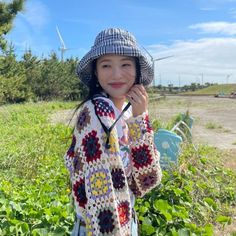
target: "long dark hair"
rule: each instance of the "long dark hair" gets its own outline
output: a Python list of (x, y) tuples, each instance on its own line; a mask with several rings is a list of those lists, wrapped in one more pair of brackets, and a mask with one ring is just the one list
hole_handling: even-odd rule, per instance
[[(97, 59), (94, 59), (92, 63), (92, 80), (91, 78), (88, 88), (89, 86), (89, 89), (87, 97), (80, 103), (76, 106), (71, 118), (68, 125), (70, 125), (71, 122), (74, 116), (80, 107), (86, 102), (90, 100), (96, 95), (98, 95), (102, 93), (103, 91), (102, 87), (100, 85), (97, 77), (95, 71), (96, 73), (96, 69)], [(141, 73), (139, 60), (136, 56), (135, 58), (136, 74), (136, 79), (135, 83), (138, 84), (140, 84), (140, 79)]]

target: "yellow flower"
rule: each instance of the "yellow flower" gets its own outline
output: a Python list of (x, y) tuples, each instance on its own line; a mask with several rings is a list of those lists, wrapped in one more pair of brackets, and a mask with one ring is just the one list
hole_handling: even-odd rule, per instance
[(130, 125), (130, 133), (131, 137), (139, 138), (141, 135), (140, 129), (138, 124), (134, 123)]

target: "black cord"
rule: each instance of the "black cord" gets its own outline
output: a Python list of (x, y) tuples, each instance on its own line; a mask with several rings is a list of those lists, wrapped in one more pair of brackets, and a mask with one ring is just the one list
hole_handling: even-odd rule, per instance
[(110, 127), (111, 128), (107, 128), (103, 122), (102, 122), (100, 117), (97, 113), (97, 110), (95, 108), (95, 101), (93, 97), (92, 102), (94, 105), (95, 113), (102, 126), (103, 129), (107, 136), (105, 146), (106, 149), (110, 149), (111, 145), (109, 143), (110, 135), (112, 130), (117, 122), (123, 115), (125, 111), (127, 111), (131, 104), (130, 103), (130, 102), (127, 104), (118, 117), (115, 121)]

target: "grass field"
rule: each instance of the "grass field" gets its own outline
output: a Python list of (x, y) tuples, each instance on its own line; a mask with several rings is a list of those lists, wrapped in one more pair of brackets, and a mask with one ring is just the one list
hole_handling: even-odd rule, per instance
[[(75, 107), (76, 103), (52, 102), (44, 103), (33, 103), (4, 106), (0, 108), (0, 192), (0, 235), (69, 235), (73, 225), (74, 217), (69, 195), (70, 191), (67, 171), (64, 166), (63, 156), (70, 144), (71, 130), (65, 123), (60, 121), (61, 115)], [(232, 210), (236, 203), (236, 175), (231, 171), (224, 168), (221, 162), (223, 153), (219, 150), (206, 146), (199, 146), (196, 150), (190, 145), (183, 145), (183, 149), (178, 166), (173, 166), (171, 171), (163, 171), (163, 178), (162, 185), (143, 198), (137, 200), (136, 207), (141, 224), (141, 235), (171, 235), (175, 236), (188, 235), (203, 235), (208, 236), (215, 235), (214, 231), (231, 233), (235, 232), (234, 227), (226, 231), (227, 225), (233, 223), (234, 212)], [(176, 106), (169, 101), (169, 105)], [(165, 107), (165, 101), (161, 101)], [(179, 104), (184, 102), (179, 100)]]
[(63, 156), (70, 142), (71, 130), (66, 126), (61, 124), (51, 125), (48, 119), (49, 115), (59, 110), (72, 108), (74, 104), (68, 103), (53, 102), (49, 103), (45, 103), (14, 105), (4, 106), (0, 108), (0, 148), (1, 146), (0, 158), (0, 235), (54, 235), (69, 235), (73, 221), (73, 215), (70, 209), (70, 201), (68, 195), (68, 174), (64, 167)]
[(210, 86), (206, 88), (195, 91), (186, 92), (185, 94), (192, 94), (201, 95), (208, 94), (208, 95), (223, 94), (221, 93), (228, 95), (232, 93), (232, 92), (236, 92), (236, 84), (218, 84), (220, 85), (216, 85)]

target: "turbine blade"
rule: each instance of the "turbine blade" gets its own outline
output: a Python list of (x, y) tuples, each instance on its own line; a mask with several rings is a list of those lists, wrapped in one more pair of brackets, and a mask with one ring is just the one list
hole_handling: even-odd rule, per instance
[(142, 47), (145, 51), (150, 57), (153, 62), (153, 59), (152, 55), (148, 52), (146, 48), (142, 46)]
[(161, 57), (156, 59), (153, 60), (156, 61), (157, 61), (165, 59), (172, 57), (174, 57), (174, 55), (170, 55), (170, 56)]
[(62, 48), (65, 49), (66, 49), (66, 47), (61, 35), (59, 30), (57, 26), (56, 27), (57, 32)]

